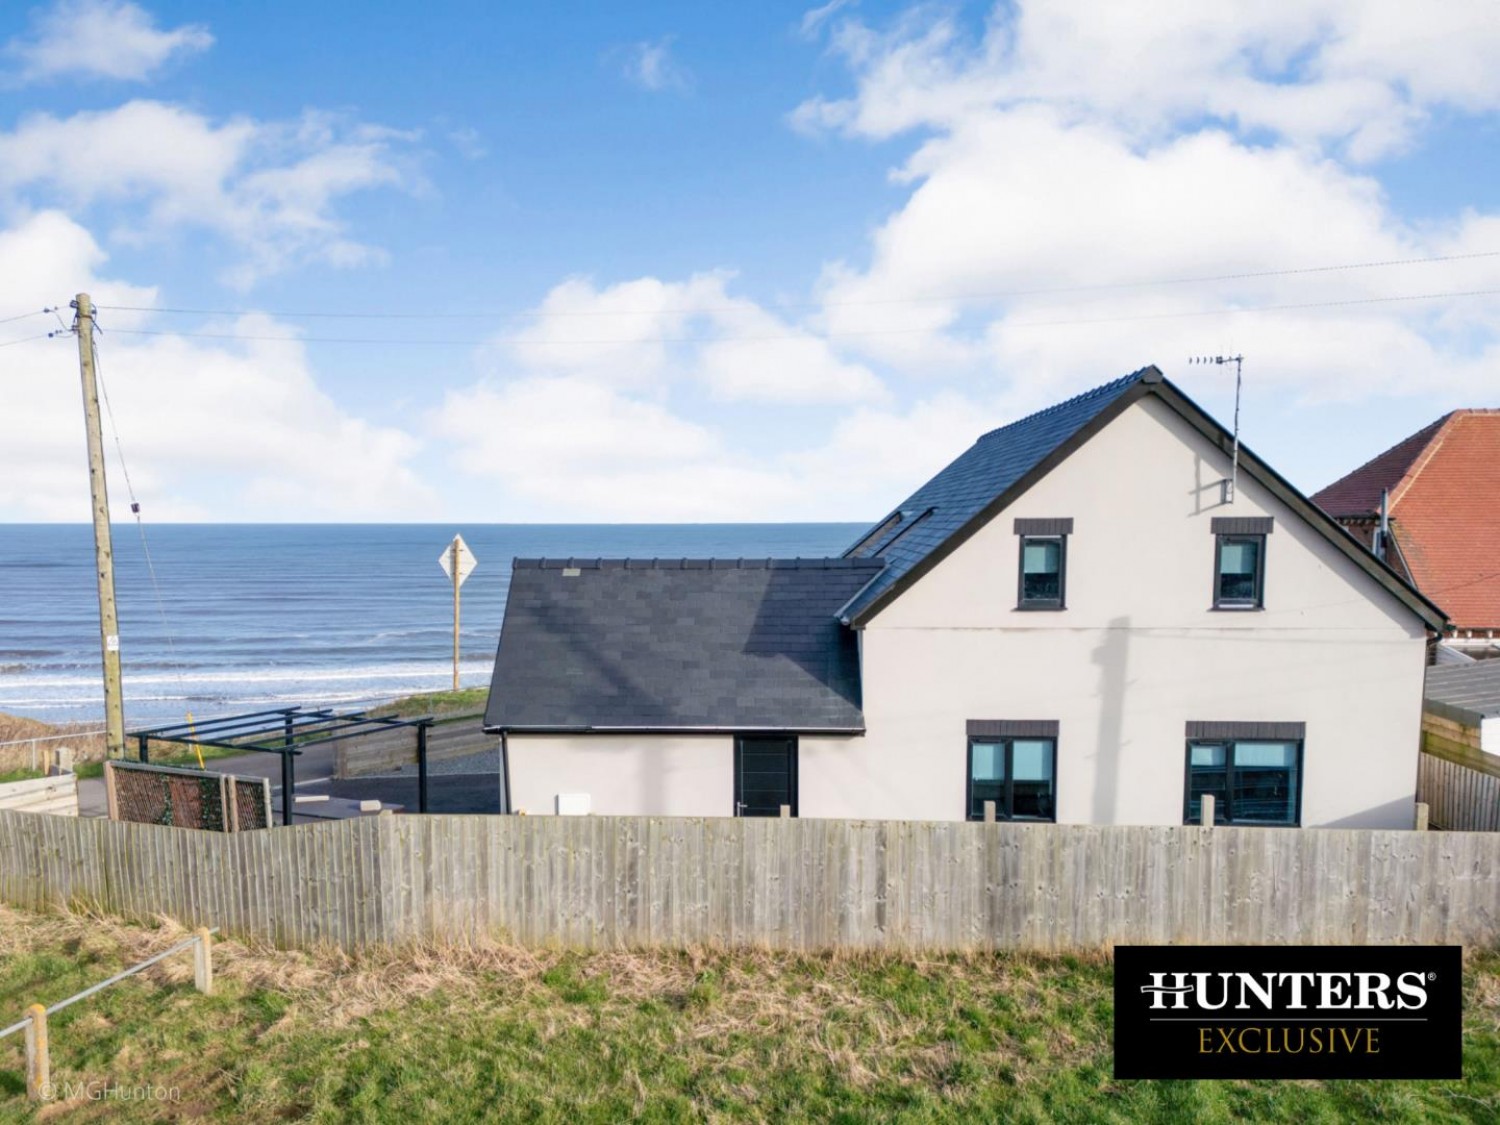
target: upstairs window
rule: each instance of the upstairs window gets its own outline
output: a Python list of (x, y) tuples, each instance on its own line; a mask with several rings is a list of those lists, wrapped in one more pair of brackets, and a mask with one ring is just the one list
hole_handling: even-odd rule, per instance
[(1274, 523), (1270, 518), (1216, 518), (1212, 522), (1216, 539), (1213, 607), (1217, 609), (1240, 610), (1262, 609), (1264, 605), (1264, 586), (1266, 539)]
[(967, 799), (967, 816), (969, 820), (983, 821), (985, 802), (995, 802), (997, 819), (1051, 821), (1056, 819), (1056, 787), (1055, 764), (1058, 724), (1053, 722), (970, 721), (969, 737)]
[(1018, 595), (1018, 608), (1025, 610), (1060, 610), (1065, 608), (1067, 538), (1072, 531), (1072, 519), (1017, 519), (1014, 524), (1020, 545)]

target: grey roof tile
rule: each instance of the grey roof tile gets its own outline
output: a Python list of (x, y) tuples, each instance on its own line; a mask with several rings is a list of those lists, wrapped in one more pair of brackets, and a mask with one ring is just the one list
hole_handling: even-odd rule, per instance
[(578, 730), (605, 727), (647, 729), (702, 727), (737, 729), (862, 730), (856, 638), (836, 617), (836, 611), (882, 568), (879, 559), (693, 560), (515, 559), (485, 722), (489, 729)]
[(1137, 383), (1161, 374), (1150, 366), (981, 436), (969, 449), (874, 525), (845, 554), (845, 558), (882, 556), (886, 562), (885, 570), (842, 610), (845, 621), (854, 620), (993, 502)]

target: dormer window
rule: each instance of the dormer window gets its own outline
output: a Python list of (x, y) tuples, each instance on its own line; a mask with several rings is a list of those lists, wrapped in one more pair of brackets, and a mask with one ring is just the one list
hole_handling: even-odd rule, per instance
[(1072, 533), (1072, 518), (1062, 519), (1016, 519), (1015, 530), (1020, 542), (1018, 610), (1061, 610), (1065, 608), (1066, 564), (1067, 537)]
[(1217, 609), (1238, 610), (1258, 610), (1264, 607), (1264, 582), (1266, 538), (1273, 528), (1273, 519), (1254, 517), (1250, 518), (1214, 518), (1212, 528), (1216, 538), (1213, 607)]

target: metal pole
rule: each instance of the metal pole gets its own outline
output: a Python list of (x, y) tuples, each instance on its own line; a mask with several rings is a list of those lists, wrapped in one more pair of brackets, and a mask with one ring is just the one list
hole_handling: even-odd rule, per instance
[(104, 685), (107, 756), (123, 757), (125, 744), (119, 632), (114, 585), (112, 544), (94, 352), (94, 313), (90, 295), (80, 292), (73, 303), (76, 310), (75, 331), (78, 342), (92, 502)]
[(285, 748), (281, 756), (282, 758), (283, 820), (284, 826), (291, 826), (293, 822), (294, 790), (294, 776), (292, 719), (289, 715), (285, 720)]
[(149, 737), (143, 734), (138, 736), (138, 758), (141, 763), (149, 763), (149, 749), (148, 751)]
[(1233, 444), (1230, 491), (1229, 499), (1231, 503), (1236, 499), (1237, 485), (1237, 472), (1240, 440), (1239, 436), (1240, 430), (1240, 410), (1242, 375), (1242, 355), (1232, 357), (1236, 365), (1236, 378)]
[(427, 738), (429, 723), (425, 720), (417, 727), (417, 756), (419, 789), (418, 798), (418, 811), (424, 814), (428, 812), (428, 779)]
[(450, 557), (453, 585), (453, 602), (454, 624), (453, 647), (453, 670), (452, 689), (456, 693), (459, 689), (460, 639), (460, 588), (461, 584), (459, 542), (457, 535), (450, 546)]

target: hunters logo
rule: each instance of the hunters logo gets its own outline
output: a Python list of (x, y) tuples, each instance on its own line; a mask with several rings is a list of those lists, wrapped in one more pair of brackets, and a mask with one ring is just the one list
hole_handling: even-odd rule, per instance
[(1461, 947), (1120, 947), (1115, 950), (1115, 1077), (1120, 1078), (1461, 1078)]

